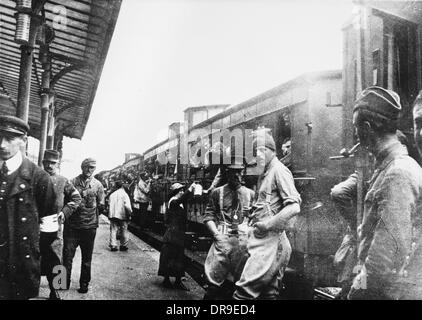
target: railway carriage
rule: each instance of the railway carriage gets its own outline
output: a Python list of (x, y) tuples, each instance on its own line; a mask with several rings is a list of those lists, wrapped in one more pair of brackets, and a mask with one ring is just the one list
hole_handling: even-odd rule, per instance
[[(341, 149), (356, 144), (352, 120), (352, 107), (358, 92), (370, 85), (378, 85), (394, 90), (400, 94), (404, 111), (399, 128), (413, 141), (411, 105), (422, 85), (421, 49), (422, 39), (422, 5), (418, 2), (355, 1), (357, 12), (344, 27), (343, 70), (312, 73), (303, 75), (236, 105), (208, 106), (214, 112), (208, 112), (206, 106), (185, 109), (185, 127), (179, 123), (171, 125), (169, 138), (146, 151), (143, 160), (143, 169), (155, 175), (162, 192), (161, 196), (162, 208), (155, 217), (157, 221), (162, 220), (168, 188), (172, 182), (177, 181), (189, 184), (197, 180), (206, 190), (215, 176), (219, 165), (211, 162), (210, 148), (221, 142), (236, 149), (240, 144), (245, 152), (250, 151), (248, 136), (251, 131), (263, 127), (271, 130), (276, 142), (277, 157), (284, 160), (283, 143), (290, 140), (291, 152), (286, 163), (292, 171), (296, 186), (302, 197), (301, 214), (293, 220), (288, 232), (294, 250), (285, 278), (288, 289), (301, 288), (295, 292), (291, 289), (289, 297), (312, 298), (312, 288), (319, 286), (336, 286), (336, 274), (331, 261), (341, 241), (346, 224), (334, 208), (329, 197), (331, 188), (355, 170), (359, 172), (358, 197), (358, 221), (362, 214), (363, 194), (363, 181), (371, 176), (371, 162), (365, 154), (359, 151), (350, 157), (336, 157)], [(198, 236), (207, 236), (207, 231), (202, 222), (203, 204), (199, 212), (191, 202), (188, 207), (189, 215), (188, 246), (195, 243), (198, 249)], [(251, 188), (255, 187), (257, 177), (252, 167), (247, 169), (245, 184)], [(413, 143), (409, 145), (410, 155), (417, 157)], [(298, 285), (299, 278), (303, 284)]]

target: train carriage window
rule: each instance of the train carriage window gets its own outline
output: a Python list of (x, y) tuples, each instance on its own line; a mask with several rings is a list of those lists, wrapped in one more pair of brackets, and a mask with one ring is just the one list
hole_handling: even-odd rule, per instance
[(417, 83), (417, 65), (416, 60), (417, 54), (416, 52), (417, 26), (411, 22), (399, 19), (386, 14), (382, 14), (384, 21), (385, 36), (384, 39), (384, 49), (385, 51), (384, 58), (386, 62), (384, 86), (395, 91), (400, 95), (403, 111), (400, 123), (400, 127), (404, 129), (412, 126), (411, 104), (416, 97), (418, 84)]
[(373, 85), (380, 85), (380, 73), (379, 75), (380, 69), (380, 50), (378, 49), (374, 51), (373, 51), (372, 55), (373, 67), (372, 73), (373, 79)]

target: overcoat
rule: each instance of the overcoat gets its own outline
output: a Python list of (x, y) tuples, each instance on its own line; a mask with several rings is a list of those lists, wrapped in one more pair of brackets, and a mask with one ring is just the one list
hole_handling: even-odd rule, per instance
[(57, 212), (56, 197), (53, 184), (48, 174), (43, 170), (29, 160), (24, 158), (5, 202), (5, 207), (8, 217), (8, 247), (9, 251), (8, 260), (8, 277), (12, 287), (12, 297), (25, 299), (37, 296), (39, 291), (40, 277), (39, 223), (40, 218), (51, 214), (51, 212)]

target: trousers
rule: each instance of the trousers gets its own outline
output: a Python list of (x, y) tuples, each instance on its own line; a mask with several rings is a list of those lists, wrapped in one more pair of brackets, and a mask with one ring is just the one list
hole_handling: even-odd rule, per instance
[(236, 289), (233, 295), (233, 299), (240, 300), (265, 299), (272, 300), (278, 299), (280, 283), (283, 277), (285, 268), (286, 268), (290, 259), (291, 251), (290, 243), (284, 231), (282, 233), (276, 232), (269, 232), (265, 235), (261, 236), (256, 235), (251, 228), (248, 234), (248, 240), (247, 249), (250, 256), (246, 262), (240, 278), (236, 283)]
[(53, 283), (54, 274), (53, 273), (53, 268), (57, 265), (61, 265), (61, 255), (59, 251), (58, 253), (57, 247), (61, 247), (59, 244), (60, 240), (58, 237), (58, 232), (40, 232), (40, 243), (41, 265), (41, 274), (46, 275), (49, 285), (50, 290), (54, 290)]
[(64, 232), (63, 236), (64, 240), (63, 263), (66, 269), (67, 283), (70, 284), (72, 267), (73, 260), (76, 250), (78, 246), (80, 247), (82, 259), (81, 260), (81, 268), (80, 279), (79, 281), (81, 285), (88, 285), (91, 279), (91, 266), (92, 256), (94, 245), (96, 233), (96, 229), (75, 229), (67, 226), (64, 228)]
[(247, 243), (247, 234), (240, 234), (237, 236), (233, 236), (224, 234), (216, 235), (216, 238), (210, 248), (204, 265), (206, 277), (209, 283), (215, 286), (221, 286), (227, 278), (230, 272), (236, 281), (238, 280), (242, 272), (244, 264), (248, 258)]
[(109, 244), (110, 248), (115, 248), (118, 246), (117, 237), (117, 233), (119, 230), (120, 234), (120, 246), (122, 247), (126, 247), (128, 246), (129, 238), (128, 225), (128, 221), (114, 218), (113, 218), (111, 219), (110, 220), (110, 240)]

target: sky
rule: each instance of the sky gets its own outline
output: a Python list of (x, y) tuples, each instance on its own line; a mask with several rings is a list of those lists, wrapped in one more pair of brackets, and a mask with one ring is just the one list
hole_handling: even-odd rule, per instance
[(341, 69), (343, 42), (342, 28), (352, 15), (353, 9), (352, 0), (123, 0), (120, 12), (84, 136), (81, 140), (64, 138), (61, 174), (70, 177), (80, 174), (80, 162), (87, 157), (97, 158), (97, 172), (111, 169), (123, 163), (125, 153), (143, 153), (146, 149), (167, 138), (168, 124), (183, 120), (183, 110), (189, 107), (216, 104), (234, 104), (244, 101), (306, 72)]

